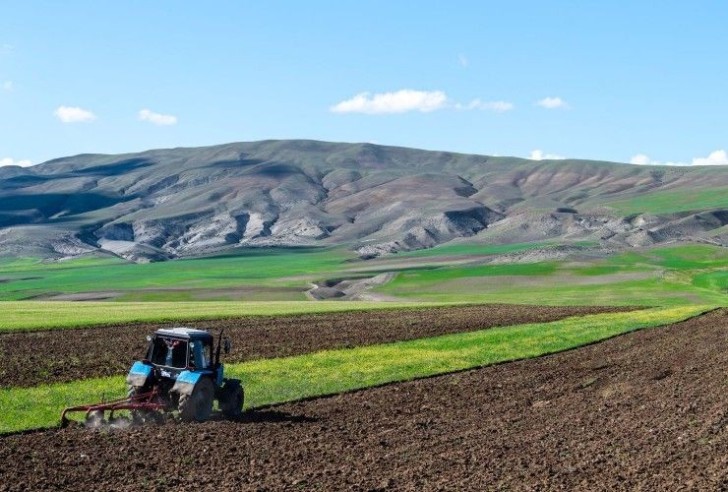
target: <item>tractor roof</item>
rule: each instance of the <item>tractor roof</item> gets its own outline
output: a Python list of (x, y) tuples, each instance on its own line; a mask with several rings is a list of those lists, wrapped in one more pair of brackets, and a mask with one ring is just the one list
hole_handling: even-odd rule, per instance
[(160, 329), (155, 332), (156, 335), (166, 336), (178, 338), (186, 338), (188, 339), (195, 338), (199, 339), (204, 338), (212, 338), (212, 335), (208, 331), (193, 328), (183, 327), (176, 327), (174, 328), (170, 328)]

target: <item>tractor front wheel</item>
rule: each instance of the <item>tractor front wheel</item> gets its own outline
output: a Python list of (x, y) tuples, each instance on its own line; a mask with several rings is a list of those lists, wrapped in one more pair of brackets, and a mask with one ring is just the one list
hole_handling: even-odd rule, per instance
[(183, 421), (189, 422), (194, 421), (202, 422), (208, 419), (212, 411), (214, 396), (214, 386), (212, 382), (209, 378), (203, 378), (197, 382), (191, 394), (180, 394), (178, 409), (180, 417)]

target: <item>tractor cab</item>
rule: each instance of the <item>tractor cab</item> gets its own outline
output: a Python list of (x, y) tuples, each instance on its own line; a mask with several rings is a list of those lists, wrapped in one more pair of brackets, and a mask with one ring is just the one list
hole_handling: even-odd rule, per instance
[(163, 368), (169, 371), (194, 370), (205, 370), (212, 369), (213, 359), (213, 349), (214, 341), (212, 335), (206, 331), (189, 328), (158, 329), (153, 336), (148, 337), (149, 343), (145, 360), (158, 368)]

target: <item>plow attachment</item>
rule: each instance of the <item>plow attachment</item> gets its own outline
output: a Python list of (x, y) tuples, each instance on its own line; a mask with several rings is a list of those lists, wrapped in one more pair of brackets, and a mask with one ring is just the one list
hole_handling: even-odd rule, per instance
[(87, 423), (99, 423), (105, 421), (106, 412), (109, 412), (108, 421), (113, 421), (114, 417), (114, 412), (124, 410), (143, 413), (149, 413), (165, 411), (168, 405), (159, 401), (156, 389), (155, 390), (125, 398), (99, 403), (75, 406), (64, 409), (61, 415), (61, 427), (67, 427), (71, 421), (66, 415), (75, 412), (85, 412), (85, 419)]

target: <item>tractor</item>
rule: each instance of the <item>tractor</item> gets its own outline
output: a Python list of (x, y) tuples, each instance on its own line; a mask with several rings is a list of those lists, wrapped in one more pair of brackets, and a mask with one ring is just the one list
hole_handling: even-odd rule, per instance
[(230, 350), (230, 340), (220, 335), (215, 350), (213, 336), (207, 331), (191, 328), (178, 327), (157, 330), (153, 335), (146, 338), (149, 342), (145, 358), (134, 362), (126, 378), (128, 389), (127, 398), (95, 404), (78, 406), (65, 409), (61, 416), (61, 426), (70, 423), (66, 415), (71, 412), (86, 412), (87, 423), (104, 422), (105, 412), (110, 412), (108, 422), (114, 422), (114, 411), (128, 410), (134, 422), (157, 420), (165, 413), (177, 410), (180, 419), (187, 422), (207, 420), (211, 416), (214, 400), (218, 400), (218, 407), (225, 417), (234, 418), (241, 416), (244, 399), (244, 390), (240, 380), (224, 378), (224, 366), (220, 362), (221, 349), (227, 354)]

